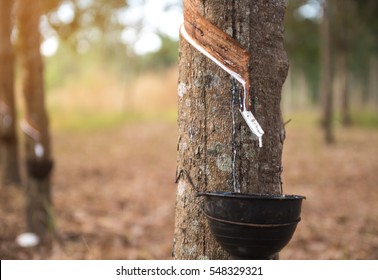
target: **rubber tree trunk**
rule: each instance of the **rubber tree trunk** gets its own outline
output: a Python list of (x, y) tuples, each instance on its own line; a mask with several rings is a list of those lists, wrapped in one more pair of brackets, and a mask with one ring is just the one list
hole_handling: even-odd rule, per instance
[(27, 179), (26, 183), (27, 195), (27, 199), (26, 214), (28, 230), (39, 235), (43, 241), (48, 241), (52, 227), (51, 218), (50, 176), (52, 165), (47, 113), (46, 114), (44, 96), (43, 63), (40, 51), (40, 43), (39, 22), (42, 11), (42, 5), (43, 1), (35, 1), (31, 4), (24, 1), (17, 1), (17, 12), (19, 36), (19, 47), (23, 78), (22, 81), (22, 89), (25, 101), (25, 119), (22, 123), (22, 128), (25, 134)]
[[(261, 0), (219, 1), (221, 0), (205, 1), (193, 1), (198, 10), (211, 24), (215, 25), (238, 41), (251, 54), (248, 67), (250, 74), (250, 102), (252, 106), (252, 112), (264, 130), (263, 145), (261, 149), (245, 123), (239, 112), (239, 95), (242, 89), (228, 74), (181, 38), (180, 43), (179, 58), (178, 111), (178, 134), (177, 193), (173, 255), (174, 259), (228, 259), (228, 255), (219, 246), (210, 234), (203, 212), (202, 199), (196, 197), (196, 191), (233, 191), (235, 178), (241, 192), (248, 193), (281, 193), (282, 149), (285, 136), (280, 107), (281, 90), (288, 71), (288, 64), (286, 54), (283, 48), (283, 21), (285, 10), (285, 1)], [(236, 86), (237, 91), (233, 106), (233, 91)], [(233, 134), (233, 109), (234, 107), (235, 129)], [(183, 1), (185, 11), (189, 1)], [(237, 154), (234, 161), (234, 149)]]
[(323, 121), (322, 119), (324, 130), (326, 143), (330, 144), (334, 142), (333, 117), (333, 93), (332, 89), (331, 56), (330, 31), (329, 4), (328, 6), (327, 0), (323, 0), (323, 17), (322, 22), (320, 28), (320, 40), (321, 44), (320, 48), (321, 54), (321, 78), (320, 95), (322, 100), (323, 114)]
[(341, 121), (342, 125), (347, 126), (351, 126), (350, 103), (349, 89), (348, 80), (348, 54), (347, 50), (343, 49), (339, 49), (337, 57), (337, 69), (338, 77), (340, 84), (341, 109)]
[[(339, 106), (340, 112), (341, 122), (343, 126), (351, 126), (349, 81), (348, 76), (348, 59), (351, 46), (357, 39), (358, 33), (356, 25), (352, 23), (351, 19), (355, 18), (358, 16), (356, 12), (357, 8), (355, 2), (357, 1), (347, 0), (335, 0), (328, 3), (332, 6), (332, 17), (328, 16), (330, 18), (333, 32), (332, 40), (334, 49), (335, 65), (336, 70), (334, 79), (334, 83), (338, 85), (335, 98), (335, 105)], [(340, 103), (336, 104), (339, 99)]]
[(1, 182), (3, 185), (12, 184), (19, 184), (20, 182), (18, 155), (18, 147), (16, 129), (16, 116), (15, 109), (14, 86), (14, 58), (11, 40), (12, 22), (11, 24), (13, 0), (0, 0), (0, 124), (1, 166)]
[(368, 88), (368, 108), (375, 110), (378, 109), (378, 79), (377, 81), (378, 73), (378, 56), (372, 53), (369, 62), (369, 67)]

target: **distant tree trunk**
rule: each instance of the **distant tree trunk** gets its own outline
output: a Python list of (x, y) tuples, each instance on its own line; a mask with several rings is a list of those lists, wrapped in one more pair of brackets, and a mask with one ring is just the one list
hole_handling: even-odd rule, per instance
[(11, 32), (12, 28), (11, 17), (13, 0), (0, 0), (0, 126), (1, 164), (1, 183), (5, 185), (10, 184), (19, 184), (20, 180), (18, 160), (18, 147), (16, 129), (16, 116), (15, 109), (14, 86), (14, 63), (13, 48), (11, 42)]
[[(177, 194), (173, 257), (177, 259), (227, 259), (228, 255), (219, 246), (210, 234), (202, 209), (202, 199), (195, 197), (196, 191), (232, 191), (235, 178), (242, 193), (281, 193), (282, 149), (285, 136), (280, 107), (281, 93), (282, 86), (287, 75), (288, 65), (286, 54), (283, 48), (283, 20), (286, 7), (284, 0), (274, 1), (250, 0), (230, 1), (212, 0), (214, 1), (186, 0), (184, 4), (184, 10), (188, 9), (189, 1), (210, 22), (238, 41), (251, 54), (248, 67), (250, 74), (250, 100), (252, 111), (264, 130), (263, 147), (259, 148), (249, 129), (238, 111), (239, 106), (238, 95), (242, 88), (237, 84), (235, 112), (235, 142), (233, 138), (232, 94), (235, 82), (228, 74), (182, 39), (180, 43), (179, 78), (178, 92), (179, 98), (178, 139)], [(236, 149), (236, 159), (233, 163), (234, 149)]]
[(323, 115), (323, 120), (322, 120), (325, 132), (325, 138), (326, 142), (330, 144), (334, 142), (333, 119), (333, 100), (331, 68), (331, 61), (330, 28), (330, 24), (329, 11), (328, 7), (327, 0), (323, 0), (323, 17), (320, 29), (320, 34), (321, 44), (320, 48), (321, 52), (321, 80), (320, 95), (322, 99)]
[(344, 126), (348, 126), (351, 124), (350, 107), (350, 98), (349, 93), (348, 76), (347, 57), (348, 57), (346, 49), (339, 49), (337, 56), (337, 66), (338, 78), (340, 83), (341, 111), (341, 121)]
[(22, 84), (22, 89), (25, 101), (25, 119), (22, 123), (22, 128), (26, 136), (26, 154), (27, 180), (26, 184), (27, 194), (27, 201), (26, 214), (28, 230), (37, 234), (41, 237), (43, 241), (49, 241), (51, 226), (51, 217), (50, 176), (52, 165), (50, 146), (50, 140), (48, 128), (48, 120), (45, 108), (44, 94), (43, 63), (40, 51), (40, 43), (39, 22), (42, 11), (42, 7), (43, 1), (33, 1), (33, 3), (29, 3), (19, 0), (17, 3), (17, 12), (19, 36), (19, 49), (23, 75)]
[(378, 56), (373, 54), (372, 54), (370, 58), (369, 65), (369, 71), (368, 92), (368, 102), (370, 108), (371, 106), (371, 109), (377, 109), (378, 107), (378, 60)]
[(335, 0), (328, 3), (332, 6), (332, 18), (328, 14), (328, 18), (331, 18), (331, 23), (333, 32), (332, 41), (335, 49), (336, 67), (336, 75), (335, 79), (339, 85), (338, 92), (338, 97), (341, 103), (336, 105), (340, 106), (341, 120), (342, 125), (347, 126), (351, 124), (350, 107), (350, 98), (348, 72), (348, 63), (349, 51), (351, 47), (356, 40), (359, 33), (354, 20), (358, 15), (357, 8), (355, 2), (357, 1), (349, 0)]

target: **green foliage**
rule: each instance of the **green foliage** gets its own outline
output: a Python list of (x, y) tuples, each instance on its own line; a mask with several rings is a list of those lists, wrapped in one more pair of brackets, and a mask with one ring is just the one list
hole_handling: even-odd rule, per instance
[(80, 63), (78, 63), (78, 58), (80, 58), (67, 44), (61, 43), (58, 50), (56, 55), (49, 57), (45, 58), (45, 81), (47, 92), (54, 88), (63, 86), (71, 79), (77, 76), (82, 70), (84, 66)]
[[(47, 8), (49, 22), (56, 32), (60, 39), (59, 49), (57, 55), (45, 59), (46, 63), (46, 83), (48, 91), (57, 87), (61, 87), (79, 80), (91, 87), (93, 80), (93, 69), (104, 66), (126, 84), (136, 77), (146, 71), (161, 71), (178, 63), (178, 42), (163, 34), (159, 34), (162, 44), (158, 51), (141, 56), (137, 56), (132, 50), (131, 46), (126, 45), (121, 39), (121, 32), (131, 27), (120, 21), (117, 15), (128, 9), (128, 2), (123, 0), (111, 1), (102, 0), (96, 1), (64, 0), (53, 0)], [(368, 64), (372, 54), (378, 52), (378, 16), (378, 1), (372, 0), (333, 0), (328, 2), (331, 6), (332, 48), (333, 64), (340, 48), (346, 48), (348, 52), (348, 68), (349, 75), (353, 75), (352, 83), (368, 84), (369, 70)], [(305, 17), (298, 12), (303, 5), (310, 3), (320, 3), (320, 0), (289, 0), (286, 12), (284, 42), (289, 58), (293, 84), (296, 80), (296, 72), (304, 73), (309, 90), (309, 95), (306, 104), (316, 105), (320, 103), (319, 88), (320, 58), (319, 47), (320, 43), (319, 28), (322, 17), (315, 18)], [(57, 19), (57, 7), (63, 3), (71, 3), (75, 10), (75, 18), (70, 22), (62, 22)], [(132, 26), (133, 29), (141, 30), (144, 26)], [(367, 94), (366, 86), (359, 86), (364, 89), (363, 94)], [(354, 95), (362, 93), (356, 91), (350, 93)], [(366, 96), (362, 96), (360, 100), (367, 100)], [(359, 88), (354, 85), (350, 88)]]
[(362, 111), (354, 112), (352, 115), (352, 124), (363, 127), (370, 128), (378, 129), (378, 114), (375, 110), (375, 112), (372, 110), (364, 110), (366, 111)]
[(160, 70), (168, 68), (174, 65), (177, 65), (178, 61), (178, 41), (171, 38), (162, 34), (158, 34), (162, 42), (161, 48), (155, 52), (149, 53), (143, 56), (140, 56), (136, 59), (132, 65), (134, 73), (139, 73), (143, 72), (147, 70)]
[(129, 123), (140, 122), (143, 117), (141, 114), (127, 112), (119, 113), (98, 113), (94, 111), (85, 111), (82, 110), (78, 111), (71, 111), (69, 115), (51, 112), (51, 118), (53, 127), (60, 130), (64, 130), (74, 132), (82, 132), (84, 133), (92, 131), (96, 131), (101, 129), (106, 128), (116, 127), (123, 123)]
[(301, 17), (298, 13), (298, 8), (305, 3), (305, 1), (297, 0), (289, 0), (285, 20), (285, 31), (284, 42), (285, 48), (288, 54), (291, 66), (296, 71), (302, 71), (304, 72), (310, 87), (311, 96), (311, 100), (314, 104), (318, 99), (319, 65), (319, 38), (318, 23), (312, 20)]
[(100, 113), (93, 111), (85, 111), (82, 110), (78, 111), (73, 111), (68, 114), (61, 114), (58, 112), (50, 112), (52, 126), (55, 129), (78, 133), (84, 133), (96, 131), (99, 131), (106, 128), (115, 128), (127, 123), (142, 123), (154, 121), (158, 121), (175, 122), (177, 119), (177, 114), (176, 110), (167, 110), (162, 112), (154, 111), (149, 113), (133, 111), (115, 112), (106, 112)]
[(357, 7), (358, 14), (360, 15), (359, 19), (363, 25), (363, 29), (367, 31), (366, 37), (368, 42), (368, 47), (369, 45), (372, 52), (378, 53), (378, 35), (377, 37), (378, 31), (378, 1), (374, 0), (354, 0)]
[[(53, 5), (51, 6), (47, 15), (50, 26), (54, 29), (62, 41), (67, 41), (74, 48), (79, 50), (85, 46), (85, 48), (93, 43), (100, 42), (106, 45), (108, 44), (112, 45), (120, 42), (120, 34), (125, 27), (125, 25), (118, 20), (117, 15), (122, 10), (127, 8), (128, 1), (122, 0), (115, 0), (111, 1), (103, 0), (90, 1), (72, 0), (54, 0), (57, 4), (53, 10)], [(66, 20), (59, 15), (59, 10), (64, 5), (69, 6), (73, 13), (73, 18), (70, 20)]]
[(46, 86), (48, 91), (54, 88), (63, 86), (73, 80), (78, 79), (78, 75), (84, 80), (86, 75), (90, 80), (91, 71), (95, 68), (101, 67), (105, 65), (122, 79), (129, 79), (126, 77), (132, 77), (140, 74), (146, 71), (160, 71), (171, 67), (178, 64), (178, 42), (165, 35), (159, 34), (162, 41), (162, 45), (160, 49), (155, 52), (140, 56), (127, 53), (127, 46), (119, 44), (112, 47), (104, 45), (100, 43), (93, 44), (87, 52), (81, 54), (75, 51), (68, 42), (60, 42), (59, 48), (55, 56), (45, 58), (46, 69), (45, 74)]
[[(378, 1), (374, 0), (333, 0), (328, 2), (331, 19), (331, 40), (332, 64), (335, 65), (338, 54), (342, 51), (347, 52), (348, 62), (348, 73), (354, 76), (351, 81), (364, 85), (368, 85), (369, 69), (369, 64), (371, 56), (378, 53)], [(307, 4), (316, 4), (321, 5), (321, 0), (289, 0), (286, 12), (285, 23), (285, 34), (284, 38), (285, 48), (288, 54), (293, 76), (295, 78), (295, 72), (299, 71), (305, 74), (310, 90), (310, 99), (313, 104), (319, 104), (320, 100), (319, 92), (320, 64), (319, 65), (320, 57), (319, 49), (320, 45), (319, 26), (323, 17), (313, 18), (304, 16), (299, 13), (300, 8)], [(332, 75), (336, 76), (336, 69), (334, 66), (332, 70)], [(366, 98), (362, 95), (361, 99)]]
[[(120, 61), (125, 62), (138, 72), (146, 68), (159, 69), (168, 67), (177, 62), (177, 51), (178, 45), (177, 41), (163, 34), (156, 34), (160, 37), (162, 44), (161, 48), (157, 52), (138, 57), (133, 52), (130, 47), (121, 39), (122, 32), (130, 28), (139, 32), (143, 29), (143, 22), (134, 23), (131, 27), (123, 18), (128, 8), (128, 1), (123, 0), (111, 1), (101, 0), (91, 1), (69, 0), (54, 0), (46, 10), (48, 10), (47, 17), (50, 26), (67, 48), (70, 47), (75, 51), (79, 53), (85, 53), (94, 49), (99, 54), (98, 58), (114, 65), (120, 69), (126, 70), (118, 65)], [(72, 11), (72, 18), (66, 19), (61, 15), (60, 10), (63, 6)], [(173, 1), (166, 9), (177, 7)], [(145, 4), (141, 0), (140, 5)], [(127, 67), (127, 73), (131, 67)]]

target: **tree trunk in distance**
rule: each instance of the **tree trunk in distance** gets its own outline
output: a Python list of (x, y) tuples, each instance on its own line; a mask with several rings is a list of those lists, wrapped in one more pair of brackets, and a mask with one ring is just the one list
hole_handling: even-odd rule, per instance
[(11, 0), (0, 0), (0, 83), (0, 124), (1, 166), (1, 182), (3, 185), (14, 184), (20, 184), (20, 180), (18, 156), (18, 145), (16, 129), (16, 119), (14, 91), (14, 60), (13, 49), (11, 41), (12, 21), (11, 21), (13, 1)]
[(23, 78), (22, 81), (22, 88), (25, 101), (25, 119), (22, 124), (22, 128), (25, 134), (27, 178), (26, 185), (26, 198), (27, 202), (26, 211), (26, 218), (28, 230), (39, 235), (44, 244), (50, 241), (52, 226), (52, 219), (51, 214), (52, 207), (50, 191), (51, 186), (50, 179), (50, 174), (52, 166), (50, 147), (50, 140), (48, 128), (48, 120), (44, 102), (44, 88), (43, 63), (40, 51), (40, 43), (39, 22), (42, 11), (42, 7), (43, 1), (36, 1), (29, 3), (19, 0), (17, 3), (17, 14), (19, 33), (19, 47)]
[[(286, 54), (283, 48), (283, 21), (285, 10), (285, 1), (242, 0), (238, 1), (204, 1), (194, 0), (199, 12), (210, 22), (238, 41), (250, 54), (249, 68), (250, 76), (250, 102), (252, 106), (252, 112), (264, 130), (263, 147), (259, 149), (258, 142), (252, 136), (251, 132), (238, 111), (239, 106), (238, 95), (235, 103), (235, 140), (233, 143), (232, 91), (235, 83), (239, 94), (242, 90), (241, 86), (213, 62), (200, 53), (182, 38), (180, 42), (179, 61), (179, 79), (178, 90), (179, 100), (178, 135), (177, 192), (173, 257), (177, 259), (228, 259), (228, 254), (222, 250), (210, 234), (204, 215), (202, 199), (195, 196), (197, 191), (233, 191), (234, 176), (242, 193), (281, 193), (282, 149), (285, 136), (280, 107), (282, 85), (287, 75), (288, 65)], [(236, 147), (235, 173), (233, 171), (233, 152)], [(184, 0), (184, 9), (188, 2)]]
[(326, 0), (323, 3), (323, 17), (322, 22), (320, 28), (320, 38), (321, 44), (320, 48), (321, 54), (321, 79), (320, 94), (322, 101), (323, 113), (323, 117), (322, 121), (324, 129), (325, 135), (325, 139), (326, 143), (330, 144), (334, 142), (333, 119), (333, 99), (331, 69), (331, 61), (330, 28), (330, 23), (328, 1)]
[(337, 62), (337, 66), (338, 78), (340, 83), (341, 109), (341, 121), (342, 125), (347, 126), (351, 126), (350, 105), (349, 87), (348, 82), (348, 70), (347, 63), (348, 61), (347, 56), (348, 58), (347, 50), (343, 49), (338, 50)]
[(378, 73), (378, 55), (372, 53), (369, 62), (369, 68), (368, 89), (368, 107), (373, 110), (374, 110), (378, 109), (378, 79), (377, 81)]

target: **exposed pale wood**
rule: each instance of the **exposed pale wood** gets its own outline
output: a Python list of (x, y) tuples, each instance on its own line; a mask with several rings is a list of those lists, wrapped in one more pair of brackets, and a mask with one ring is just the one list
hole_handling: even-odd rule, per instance
[[(250, 83), (248, 67), (250, 58), (248, 51), (242, 47), (240, 43), (216, 26), (207, 21), (198, 11), (198, 1), (184, 1), (184, 16), (185, 20), (184, 22), (185, 28), (189, 34), (195, 41), (224, 65), (232, 71), (239, 74), (246, 83), (246, 100), (249, 100), (249, 85)], [(246, 110), (249, 110), (249, 105), (247, 104)]]

